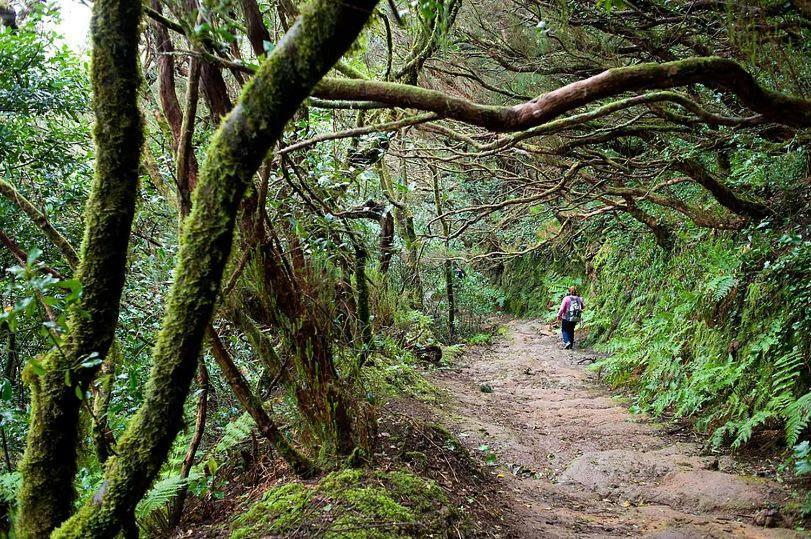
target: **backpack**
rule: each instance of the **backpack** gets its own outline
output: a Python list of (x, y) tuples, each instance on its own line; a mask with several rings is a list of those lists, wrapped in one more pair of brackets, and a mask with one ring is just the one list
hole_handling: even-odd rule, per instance
[(573, 322), (578, 322), (581, 320), (583, 307), (581, 298), (578, 296), (570, 296), (570, 303), (567, 311), (564, 318), (568, 321)]

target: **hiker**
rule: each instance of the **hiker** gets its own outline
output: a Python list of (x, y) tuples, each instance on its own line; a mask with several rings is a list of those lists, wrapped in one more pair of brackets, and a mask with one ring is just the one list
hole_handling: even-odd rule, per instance
[(570, 349), (574, 348), (575, 328), (576, 324), (581, 320), (582, 312), (584, 308), (583, 298), (577, 295), (577, 290), (575, 286), (570, 286), (568, 292), (562, 302), (557, 318), (561, 323), (561, 331), (565, 349)]

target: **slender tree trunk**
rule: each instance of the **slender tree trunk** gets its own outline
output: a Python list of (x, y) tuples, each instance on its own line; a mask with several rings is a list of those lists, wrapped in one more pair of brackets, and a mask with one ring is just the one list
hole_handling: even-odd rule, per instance
[(99, 374), (91, 386), (93, 397), (93, 414), (92, 435), (97, 456), (100, 463), (104, 464), (112, 453), (115, 442), (114, 436), (109, 426), (108, 413), (109, 405), (111, 400), (116, 367), (121, 361), (122, 352), (119, 345), (114, 342), (109, 352), (103, 361)]
[(265, 43), (271, 43), (271, 38), (267, 29), (264, 24), (261, 11), (256, 0), (241, 0), (243, 11), (245, 16), (246, 26), (249, 41), (254, 52), (259, 59), (265, 56)]
[(32, 220), (52, 243), (58, 248), (71, 268), (78, 266), (79, 258), (70, 242), (55, 228), (51, 224), (46, 215), (41, 212), (36, 206), (25, 197), (13, 186), (4, 180), (0, 178), (0, 193), (16, 206)]
[(446, 284), (446, 291), (448, 306), (448, 328), (450, 341), (454, 342), (456, 338), (456, 327), (455, 323), (456, 313), (456, 308), (455, 293), (453, 281), (454, 277), (451, 260), (446, 260), (444, 264), (444, 273)]
[[(448, 307), (448, 330), (450, 341), (453, 342), (456, 336), (455, 319), (456, 315), (456, 307), (454, 285), (453, 281), (454, 275), (452, 263), (447, 257), (444, 263), (444, 275), (446, 286), (446, 292)], [(441, 179), (439, 173), (434, 167), (430, 167), (432, 172), (435, 207), (443, 232), (445, 252), (446, 258), (449, 254), (449, 237), (451, 232), (449, 224), (444, 216), (441, 194)]]
[[(188, 478), (204, 433), (207, 418), (208, 398), (210, 387), (208, 372), (202, 357), (198, 362), (197, 384), (200, 390), (198, 397), (194, 431), (182, 464), (179, 476), (184, 479)], [(176, 527), (180, 521), (188, 492), (188, 484), (184, 484), (173, 501), (169, 518), (172, 527)]]
[(355, 274), (357, 294), (358, 316), (358, 327), (361, 338), (361, 343), (362, 347), (360, 365), (362, 366), (367, 363), (372, 344), (372, 328), (370, 318), (369, 295), (369, 290), (366, 273), (366, 269), (367, 251), (360, 245), (355, 245)]
[(199, 94), (199, 86), (201, 63), (197, 58), (191, 58), (190, 63), (186, 101), (180, 130), (177, 143), (176, 170), (177, 187), (179, 195), (181, 216), (185, 218), (191, 210), (191, 194), (196, 185), (196, 162), (192, 144)]
[(4, 427), (0, 427), (0, 437), (2, 441), (2, 445), (4, 461), (6, 465), (7, 471), (9, 473), (13, 471), (11, 462), (5, 429)]
[(419, 261), (419, 253), (417, 237), (415, 229), (413, 217), (407, 209), (395, 208), (395, 217), (400, 227), (405, 246), (407, 266), (410, 274), (407, 279), (407, 283), (411, 290), (414, 302), (413, 307), (420, 310), (424, 309), (424, 289), (420, 274)]
[(393, 254), (394, 236), (394, 218), (391, 212), (387, 211), (380, 220), (381, 233), (380, 238), (380, 248), (381, 252), (380, 259), (380, 272), (385, 276), (388, 272)]
[(309, 477), (315, 473), (316, 469), (312, 463), (289, 443), (272, 419), (264, 409), (261, 401), (250, 389), (249, 385), (239, 370), (213, 327), (209, 325), (207, 332), (212, 348), (212, 353), (223, 375), (241, 404), (254, 420), (261, 434), (270, 441), (272, 445), (292, 468), (298, 474), (304, 477)]

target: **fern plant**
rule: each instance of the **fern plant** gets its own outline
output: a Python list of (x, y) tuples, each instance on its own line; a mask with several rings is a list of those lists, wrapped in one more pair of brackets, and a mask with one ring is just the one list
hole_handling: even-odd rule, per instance
[(808, 392), (787, 406), (783, 411), (783, 417), (785, 421), (786, 436), (787, 442), (791, 445), (797, 444), (801, 435), (808, 427), (811, 417), (811, 392)]

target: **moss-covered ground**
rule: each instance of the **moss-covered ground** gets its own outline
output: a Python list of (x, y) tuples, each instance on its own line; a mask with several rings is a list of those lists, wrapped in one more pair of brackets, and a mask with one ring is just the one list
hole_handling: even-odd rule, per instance
[(439, 537), (447, 535), (447, 530), (458, 528), (464, 519), (449, 506), (448, 498), (437, 483), (405, 470), (383, 471), (348, 469), (331, 473), (316, 483), (289, 483), (270, 489), (243, 514), (233, 520), (231, 534), (232, 539), (243, 539), (263, 537), (270, 535), (313, 535), (339, 538), (396, 538), (433, 535)]

